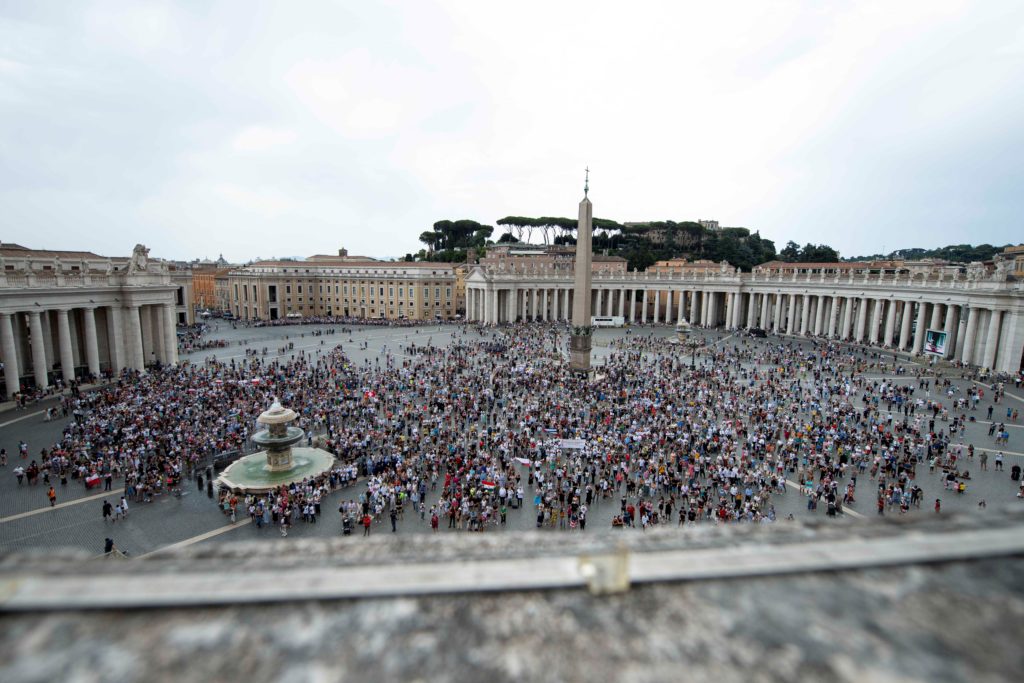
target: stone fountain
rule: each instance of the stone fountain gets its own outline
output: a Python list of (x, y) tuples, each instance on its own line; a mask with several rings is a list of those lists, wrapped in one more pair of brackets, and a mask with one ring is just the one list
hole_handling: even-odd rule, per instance
[(291, 425), (297, 418), (296, 411), (283, 407), (276, 399), (270, 408), (259, 416), (256, 422), (267, 427), (252, 435), (252, 442), (265, 449), (239, 459), (225, 469), (217, 481), (218, 485), (241, 493), (263, 493), (279, 487), (327, 472), (334, 465), (334, 455), (318, 448), (295, 447), (305, 437), (302, 429)]
[(303, 430), (289, 425), (295, 420), (297, 416), (294, 410), (285, 408), (275, 400), (270, 409), (261, 414), (257, 420), (259, 424), (267, 425), (267, 429), (260, 431), (253, 435), (252, 441), (258, 445), (266, 448), (266, 470), (273, 472), (287, 471), (293, 469), (292, 446), (300, 441), (304, 435)]

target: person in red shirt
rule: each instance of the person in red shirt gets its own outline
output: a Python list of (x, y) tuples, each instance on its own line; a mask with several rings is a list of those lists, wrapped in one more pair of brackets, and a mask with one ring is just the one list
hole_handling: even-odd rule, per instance
[(370, 531), (372, 520), (371, 516), (368, 514), (364, 514), (362, 521), (364, 528), (364, 536), (370, 536)]

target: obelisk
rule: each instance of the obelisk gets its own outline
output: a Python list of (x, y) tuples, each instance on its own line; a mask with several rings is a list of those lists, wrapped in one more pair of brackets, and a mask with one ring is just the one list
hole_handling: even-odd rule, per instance
[(587, 169), (584, 190), (585, 195), (579, 206), (578, 229), (574, 268), (574, 294), (572, 316), (572, 331), (570, 339), (570, 369), (575, 372), (591, 374), (591, 342), (592, 328), (591, 324), (592, 260), (592, 204), (588, 198), (589, 186), (589, 169)]

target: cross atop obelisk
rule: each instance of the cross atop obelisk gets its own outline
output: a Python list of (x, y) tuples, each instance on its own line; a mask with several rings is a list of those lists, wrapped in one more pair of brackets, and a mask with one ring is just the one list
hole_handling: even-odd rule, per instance
[(589, 187), (589, 166), (585, 171), (584, 197), (579, 206), (578, 228), (574, 267), (574, 294), (572, 314), (572, 331), (570, 339), (570, 370), (589, 374), (591, 370), (591, 313), (592, 279), (591, 265), (592, 261), (592, 205), (588, 197)]

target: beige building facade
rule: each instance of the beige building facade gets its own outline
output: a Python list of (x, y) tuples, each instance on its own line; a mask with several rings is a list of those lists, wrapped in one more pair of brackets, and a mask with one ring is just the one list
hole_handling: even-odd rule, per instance
[(414, 262), (355, 261), (348, 257), (318, 257), (304, 261), (263, 261), (232, 270), (227, 277), (229, 310), (235, 317), (245, 320), (273, 320), (281, 318), (304, 318), (326, 316), (399, 320), (420, 320), (451, 319), (461, 314), (459, 283), (455, 265), (448, 263)]

